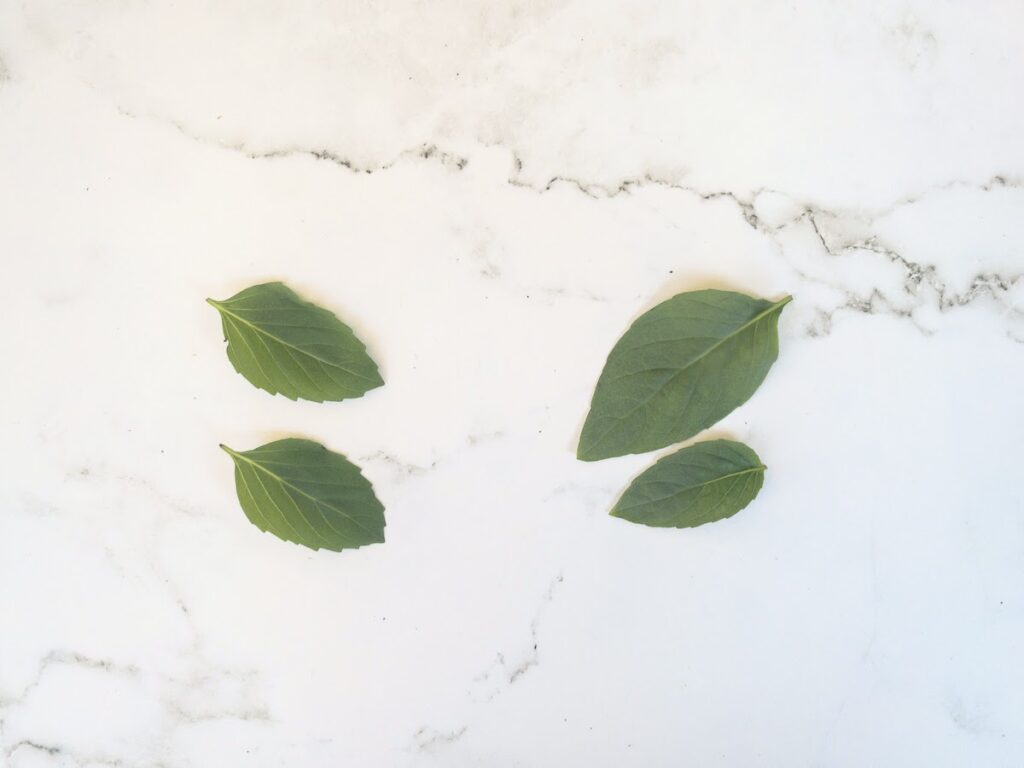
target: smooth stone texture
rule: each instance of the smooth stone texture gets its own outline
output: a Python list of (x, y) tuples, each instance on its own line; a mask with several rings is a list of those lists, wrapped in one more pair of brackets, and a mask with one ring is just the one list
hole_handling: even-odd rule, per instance
[[(472, 9), (463, 3), (186, 2), (0, 4), (0, 251), (6, 280), (0, 514), (0, 761), (11, 767), (371, 766), (712, 766), (1019, 765), (1024, 759), (1024, 500), (1019, 483), (1024, 434), (1024, 118), (1019, 4), (501, 1)], [(612, 344), (636, 316), (674, 293), (709, 286), (795, 299), (781, 318), (781, 355), (756, 396), (705, 435), (746, 441), (769, 466), (759, 498), (734, 518), (688, 531), (647, 529), (607, 516), (619, 493), (656, 455), (577, 463), (573, 453), (594, 384)], [(227, 363), (217, 315), (202, 300), (276, 278), (341, 314), (379, 361), (386, 385), (351, 403), (294, 403), (250, 387)], [(290, 434), (312, 438), (360, 463), (387, 509), (387, 543), (345, 553), (310, 552), (258, 532), (239, 510), (222, 441), (243, 450)]]

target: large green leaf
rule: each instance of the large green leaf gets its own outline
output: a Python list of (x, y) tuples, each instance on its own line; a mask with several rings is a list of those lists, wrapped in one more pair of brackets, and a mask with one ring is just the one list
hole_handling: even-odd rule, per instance
[(383, 383), (376, 365), (352, 330), (330, 312), (303, 299), (282, 283), (274, 282), (250, 287), (223, 301), (207, 300), (221, 315), (228, 357), (236, 370), (257, 387), (294, 400), (300, 398), (319, 402), (358, 397)]
[(765, 468), (754, 451), (742, 443), (725, 440), (715, 440), (695, 444), (661, 459), (635, 479), (612, 510), (611, 515), (636, 523), (659, 527), (693, 527), (732, 516), (750, 503), (762, 487)]
[(717, 422), (749, 398), (765, 378), (778, 353), (777, 323), (781, 311), (791, 296), (774, 303), (733, 292), (706, 290), (678, 294), (639, 317), (612, 349), (597, 385), (578, 446), (578, 459), (589, 461), (658, 449), (685, 440)]
[(328, 451), (324, 446), (308, 440), (291, 438), (276, 441), (249, 451), (237, 452), (226, 446), (220, 445), (234, 460), (237, 495), (245, 514), (255, 526), (282, 539), (315, 549), (341, 550), (384, 541), (384, 509), (358, 467), (342, 456)]

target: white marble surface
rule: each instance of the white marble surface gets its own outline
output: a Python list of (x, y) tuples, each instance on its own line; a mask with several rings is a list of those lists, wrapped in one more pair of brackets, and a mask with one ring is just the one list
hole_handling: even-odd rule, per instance
[[(607, 2), (598, 0), (183, 2), (0, 0), (0, 236), (6, 329), (0, 395), (0, 764), (9, 768), (411, 767), (1014, 766), (1024, 765), (1024, 407), (1024, 56), (1024, 7), (1018, 2)], [(749, 442), (770, 467), (757, 502), (732, 520), (689, 531), (643, 529), (606, 516), (617, 494), (652, 456), (579, 464), (572, 452), (603, 357), (634, 316), (676, 291), (708, 285), (797, 298), (782, 317), (782, 355), (758, 394), (713, 431)], [(340, 313), (367, 341), (388, 383), (359, 401), (319, 406), (266, 396), (231, 371), (208, 296), (222, 297), (260, 280), (280, 279)], [(241, 516), (221, 440), (242, 449), (288, 433), (312, 437), (360, 462), (387, 507), (387, 544), (347, 553), (313, 553), (261, 534)]]

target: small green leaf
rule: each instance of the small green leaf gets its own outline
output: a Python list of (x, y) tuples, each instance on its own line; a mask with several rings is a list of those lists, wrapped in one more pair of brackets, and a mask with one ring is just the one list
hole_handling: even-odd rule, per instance
[(340, 455), (329, 451), (322, 445), (308, 440), (291, 438), (276, 441), (246, 452), (237, 452), (224, 445), (219, 446), (234, 460), (237, 495), (246, 516), (258, 528), (282, 539), (314, 549), (342, 550), (384, 541), (384, 508), (376, 497), (370, 482), (363, 477), (359, 468)]
[(762, 488), (765, 467), (754, 451), (744, 444), (726, 440), (715, 440), (695, 444), (661, 459), (635, 479), (609, 514), (629, 521), (653, 527), (693, 527), (730, 517), (748, 505)]
[(705, 290), (680, 294), (663, 302), (637, 319), (612, 349), (596, 387), (577, 451), (578, 459), (589, 461), (654, 450), (685, 440), (718, 421), (747, 400), (760, 385), (778, 355), (777, 319), (791, 296), (774, 303), (733, 292)]
[(207, 300), (221, 315), (228, 357), (235, 369), (258, 388), (295, 400), (299, 398), (319, 402), (355, 398), (383, 384), (377, 367), (351, 329), (330, 312), (303, 299), (282, 283), (273, 282), (250, 287), (223, 301)]

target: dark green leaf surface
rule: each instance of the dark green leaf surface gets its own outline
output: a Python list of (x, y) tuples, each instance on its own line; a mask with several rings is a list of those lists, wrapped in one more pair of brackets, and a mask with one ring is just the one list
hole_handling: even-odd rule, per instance
[(612, 349), (598, 382), (578, 446), (578, 459), (589, 461), (654, 450), (685, 440), (720, 420), (748, 399), (759, 386), (778, 355), (778, 317), (791, 296), (774, 303), (733, 292), (706, 290), (678, 294), (639, 317)]
[(276, 441), (250, 451), (238, 452), (221, 445), (234, 461), (237, 496), (247, 517), (255, 526), (282, 539), (314, 549), (342, 550), (384, 541), (384, 509), (358, 467), (345, 458), (312, 441), (292, 438)]
[(730, 517), (748, 505), (761, 489), (765, 468), (753, 450), (741, 443), (725, 440), (715, 440), (695, 444), (663, 458), (635, 479), (612, 510), (611, 515), (636, 523), (658, 527), (692, 527)]
[(235, 369), (258, 388), (295, 400), (300, 398), (320, 402), (355, 398), (383, 384), (377, 367), (351, 329), (330, 312), (303, 299), (282, 283), (275, 282), (253, 286), (224, 301), (207, 300), (221, 315), (228, 357)]

